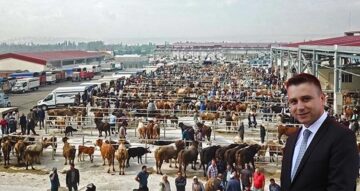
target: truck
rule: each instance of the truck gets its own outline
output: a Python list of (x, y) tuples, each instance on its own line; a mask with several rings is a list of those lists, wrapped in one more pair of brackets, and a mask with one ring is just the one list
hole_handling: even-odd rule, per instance
[(15, 79), (30, 78), (35, 78), (35, 77), (39, 79), (40, 83), (40, 85), (45, 85), (46, 83), (46, 72), (21, 72), (19, 73), (14, 73), (10, 74), (10, 77), (17, 78)]
[(38, 77), (34, 77), (32, 78), (27, 78), (17, 79), (17, 80), (14, 86), (13, 86), (11, 91), (14, 93), (23, 93), (31, 91), (36, 90), (39, 88), (40, 84), (39, 78)]
[(0, 107), (11, 107), (11, 103), (8, 96), (4, 93), (6, 92), (0, 90)]
[(9, 113), (18, 112), (18, 108), (16, 107), (8, 107), (4, 108), (0, 108), (0, 119), (6, 118), (4, 117)]
[(54, 72), (46, 72), (46, 83), (49, 84), (55, 84), (56, 82), (56, 73)]
[(87, 68), (76, 68), (72, 69), (74, 70), (73, 74), (75, 72), (79, 72), (80, 76), (80, 81), (83, 80), (88, 80), (86, 79), (91, 80), (93, 77), (94, 79), (94, 72), (88, 71)]
[(54, 90), (41, 100), (38, 101), (37, 106), (42, 108), (42, 109), (46, 110), (49, 108), (57, 108), (57, 107), (73, 105), (75, 104), (75, 98), (77, 94), (80, 94), (80, 99), (83, 94), (87, 91), (89, 93), (94, 86), (76, 86), (72, 87), (59, 87)]

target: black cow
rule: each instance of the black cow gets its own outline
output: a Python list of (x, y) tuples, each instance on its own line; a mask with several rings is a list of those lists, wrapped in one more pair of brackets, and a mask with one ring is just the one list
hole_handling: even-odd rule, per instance
[(73, 132), (75, 132), (79, 130), (75, 129), (71, 126), (66, 126), (65, 131), (65, 136), (69, 136), (69, 135), (73, 136), (72, 133)]
[(127, 167), (131, 166), (129, 164), (130, 157), (131, 158), (137, 157), (138, 159), (138, 163), (140, 163), (140, 161), (142, 165), (142, 157), (142, 156), (147, 153), (151, 153), (150, 149), (149, 151), (149, 146), (148, 148), (140, 147), (133, 147), (135, 148), (130, 148), (129, 147), (128, 152)]
[[(214, 146), (212, 146), (202, 149), (200, 153), (200, 164), (199, 168), (203, 167), (204, 172), (204, 176), (206, 176), (206, 170), (208, 169), (208, 165), (211, 160), (215, 158), (215, 156), (216, 150), (220, 148), (219, 144)], [(206, 169), (205, 167), (206, 164)]]

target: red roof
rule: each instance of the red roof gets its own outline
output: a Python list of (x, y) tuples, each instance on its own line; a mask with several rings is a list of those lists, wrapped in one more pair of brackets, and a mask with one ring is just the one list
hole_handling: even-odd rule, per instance
[(330, 46), (334, 45), (347, 46), (360, 46), (360, 35), (356, 36), (346, 36), (331, 38), (317, 40), (301, 42), (288, 44), (284, 46), (291, 47), (298, 47), (301, 45), (306, 45), (325, 46)]
[(0, 60), (3, 59), (10, 58), (14, 58), (22, 60), (36, 63), (44, 65), (48, 62), (50, 61), (71, 60), (78, 59), (93, 58), (102, 57), (101, 53), (90, 52), (80, 51), (52, 51), (50, 52), (36, 52), (16, 53), (12, 53), (0, 54)]

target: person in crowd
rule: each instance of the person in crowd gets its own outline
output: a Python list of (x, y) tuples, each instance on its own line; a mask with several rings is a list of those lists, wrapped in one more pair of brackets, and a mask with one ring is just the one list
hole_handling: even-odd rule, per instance
[(153, 116), (156, 110), (156, 106), (153, 100), (150, 100), (147, 107), (148, 116), (151, 117)]
[(269, 191), (281, 191), (281, 187), (277, 184), (273, 178), (270, 179)]
[(263, 144), (265, 142), (266, 130), (265, 128), (261, 123), (260, 128), (260, 133), (261, 143)]
[(41, 108), (39, 108), (38, 111), (37, 115), (39, 120), (39, 126), (40, 130), (42, 128), (44, 128), (45, 113), (45, 111)]
[(111, 130), (112, 134), (113, 134), (117, 133), (115, 132), (116, 120), (116, 116), (112, 113), (110, 113), (109, 118), (109, 123)]
[(20, 121), (19, 121), (21, 129), (22, 136), (23, 135), (27, 134), (26, 133), (26, 129), (27, 121), (26, 117), (24, 113), (22, 113), (22, 115), (20, 117)]
[(216, 178), (218, 174), (218, 170), (216, 160), (214, 159), (212, 159), (211, 164), (208, 168), (207, 173), (207, 175), (208, 179), (212, 178)]
[(11, 115), (10, 115), (7, 121), (8, 121), (8, 129), (9, 133), (13, 133), (16, 132), (16, 124), (17, 122), (15, 118), (15, 112)]
[(30, 117), (34, 120), (34, 124), (36, 127), (39, 120), (38, 115), (38, 110), (39, 109), (35, 108), (33, 110), (32, 108), (31, 115), (33, 117)]
[(231, 176), (234, 171), (232, 167), (231, 168), (231, 164), (230, 166), (228, 163), (227, 168), (225, 172), (225, 177), (224, 181), (225, 179), (225, 185), (224, 183), (225, 187), (231, 178)]
[(245, 191), (246, 191), (250, 190), (252, 183), (252, 172), (250, 168), (250, 165), (248, 164), (246, 164), (244, 170), (243, 168), (240, 172), (240, 177), (242, 185), (242, 189)]
[(192, 187), (192, 191), (205, 191), (205, 189), (203, 183), (198, 180), (197, 176), (194, 176), (193, 179)]
[(178, 172), (177, 174), (177, 178), (175, 180), (176, 190), (179, 191), (185, 191), (185, 187), (187, 182), (185, 177), (182, 174), (182, 172)]
[(139, 183), (139, 187), (138, 191), (149, 191), (148, 186), (147, 187), (149, 174), (147, 171), (147, 167), (144, 165), (143, 167), (142, 165), (142, 170), (139, 172), (135, 178), (135, 180)]
[(1, 118), (3, 119), (0, 119), (0, 123), (1, 127), (2, 135), (8, 134), (8, 126), (7, 128), (8, 124), (8, 123), (6, 119), (5, 118)]
[(160, 191), (171, 191), (171, 189), (170, 184), (168, 180), (168, 176), (165, 174), (164, 176), (163, 174), (162, 181), (160, 183)]
[(253, 189), (254, 187), (253, 191), (264, 191), (265, 183), (265, 176), (258, 167), (257, 169), (256, 167), (255, 172), (253, 176)]
[(241, 191), (241, 187), (239, 179), (236, 178), (236, 171), (234, 171), (230, 174), (229, 178), (230, 178), (227, 183), (226, 188), (225, 190), (228, 191)]
[(245, 132), (244, 122), (241, 122), (239, 128), (238, 129), (238, 133), (239, 137), (241, 140), (242, 143), (244, 140), (244, 130)]
[(80, 174), (78, 169), (76, 169), (74, 163), (70, 163), (70, 171), (69, 169), (66, 173), (66, 185), (69, 191), (73, 191), (71, 190), (77, 191), (78, 189), (79, 184), (80, 180)]
[(51, 185), (51, 191), (58, 191), (58, 190), (60, 186), (59, 178), (57, 172), (57, 168), (54, 167), (51, 172), (49, 176)]
[(204, 101), (201, 101), (200, 104), (200, 109), (199, 109), (201, 113), (202, 113), (206, 111), (206, 105)]
[(83, 105), (86, 107), (87, 106), (88, 98), (89, 98), (88, 91), (85, 91), (83, 95), (81, 96)]
[(27, 115), (27, 135), (31, 134), (30, 133), (31, 130), (33, 134), (33, 135), (37, 135), (35, 131), (35, 120), (33, 118), (33, 113), (34, 113), (32, 109), (30, 109), (30, 111)]

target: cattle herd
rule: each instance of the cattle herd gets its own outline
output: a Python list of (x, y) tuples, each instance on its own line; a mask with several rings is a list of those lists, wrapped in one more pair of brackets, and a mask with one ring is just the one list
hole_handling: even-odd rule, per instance
[[(120, 79), (112, 83), (110, 87), (99, 88), (91, 93), (88, 101), (72, 107), (47, 111), (47, 124), (50, 130), (55, 132), (59, 129), (65, 132), (65, 138), (61, 135), (38, 139), (27, 136), (6, 136), (1, 139), (1, 144), (4, 166), (10, 165), (10, 158), (11, 152), (17, 156), (17, 164), (24, 163), (27, 169), (35, 163), (40, 163), (42, 150), (50, 146), (56, 152), (58, 139), (63, 141), (63, 150), (64, 164), (75, 162), (76, 152), (78, 152), (78, 162), (86, 160), (83, 155), (88, 155), (91, 164), (94, 160), (95, 147), (99, 147), (103, 164), (108, 163), (109, 167), (106, 172), (115, 171), (115, 159), (119, 162), (119, 174), (125, 175), (125, 168), (130, 166), (129, 160), (136, 156), (138, 163), (142, 163), (142, 156), (146, 154), (154, 156), (156, 172), (162, 175), (162, 166), (164, 162), (170, 163), (170, 168), (174, 162), (176, 171), (184, 171), (185, 177), (188, 164), (194, 170), (202, 168), (204, 175), (211, 160), (215, 159), (236, 169), (242, 169), (248, 162), (255, 168), (255, 161), (265, 161), (266, 152), (270, 157), (269, 162), (275, 162), (274, 157), (282, 154), (283, 142), (282, 135), (291, 135), (297, 129), (296, 122), (286, 112), (286, 93), (283, 80), (279, 78), (278, 71), (268, 69), (250, 68), (246, 65), (225, 64), (208, 66), (181, 64), (161, 67), (150, 74), (141, 74), (125, 79)], [(237, 130), (240, 123), (248, 119), (249, 128), (256, 125), (256, 116), (259, 122), (273, 124), (274, 127), (266, 126), (268, 131), (273, 128), (278, 134), (277, 139), (261, 144), (255, 141), (249, 141), (224, 145), (210, 144), (212, 134), (216, 129), (233, 130)], [(136, 128), (137, 136), (131, 138), (132, 142), (142, 142), (146, 140), (148, 144), (159, 144), (152, 153), (149, 147), (131, 147), (128, 142), (130, 138), (129, 134), (118, 141), (107, 140), (111, 135), (111, 123), (109, 119), (114, 115), (116, 119), (115, 123), (119, 133), (121, 128), (129, 129)], [(93, 146), (75, 145), (68, 142), (76, 131), (85, 131), (94, 126), (98, 130), (99, 135)], [(161, 128), (173, 128), (179, 128), (179, 134), (176, 139), (162, 139), (160, 135)], [(348, 121), (353, 115), (359, 113), (359, 108), (349, 106), (344, 109)], [(210, 146), (204, 146), (205, 140)], [(105, 139), (100, 139), (105, 132)], [(112, 87), (116, 91), (109, 91)]]

